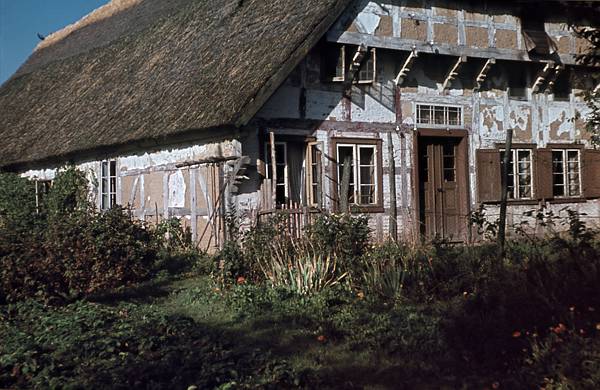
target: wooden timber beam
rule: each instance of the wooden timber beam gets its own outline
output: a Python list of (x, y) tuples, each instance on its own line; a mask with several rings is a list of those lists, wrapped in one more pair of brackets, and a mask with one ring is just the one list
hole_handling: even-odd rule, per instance
[[(355, 32), (330, 30), (326, 36), (327, 41), (342, 44), (356, 45), (363, 43), (369, 47), (384, 49), (404, 51), (416, 50), (422, 53), (432, 53), (433, 51), (429, 41), (395, 38), (384, 36), (376, 36)], [(518, 61), (539, 63), (543, 61), (531, 58), (526, 50), (505, 49), (497, 48), (481, 48), (456, 45), (437, 42), (434, 45), (435, 54), (439, 55), (460, 56), (464, 55), (471, 58), (494, 58), (497, 60), (503, 60)], [(572, 54), (559, 54), (560, 62), (569, 65), (579, 65)]]
[(208, 158), (196, 160), (187, 160), (183, 162), (175, 164), (175, 167), (178, 168), (190, 167), (198, 165), (217, 163), (221, 162), (225, 162), (238, 159), (239, 157), (235, 156), (225, 157), (218, 156), (214, 156)]
[(456, 62), (447, 75), (442, 86), (442, 90), (445, 91), (451, 86), (452, 81), (456, 79), (459, 75), (459, 71), (462, 66), (467, 60), (467, 56), (459, 56)]
[(549, 77), (548, 77), (546, 86), (545, 91), (550, 92), (552, 92), (555, 84), (556, 80), (560, 74), (565, 68), (566, 67), (562, 64), (557, 64), (553, 69)]
[(496, 63), (496, 59), (494, 58), (488, 58), (475, 80), (475, 86), (474, 91), (478, 91), (482, 88), (483, 83), (487, 77), (487, 75), (492, 66)]
[(414, 61), (418, 56), (418, 52), (417, 51), (413, 49), (405, 61), (400, 71), (395, 79), (395, 85), (397, 86), (401, 86), (412, 67), (412, 65)]
[(539, 71), (537, 76), (532, 87), (532, 92), (534, 93), (538, 92), (541, 86), (548, 77), (550, 73), (554, 67), (554, 62), (548, 62), (541, 71)]

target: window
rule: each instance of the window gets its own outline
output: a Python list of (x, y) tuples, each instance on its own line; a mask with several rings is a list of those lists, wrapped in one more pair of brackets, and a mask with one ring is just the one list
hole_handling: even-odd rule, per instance
[[(508, 199), (532, 199), (533, 195), (533, 186), (532, 182), (533, 172), (532, 149), (513, 149), (512, 148), (508, 166)], [(502, 163), (502, 161), (506, 150), (501, 150), (500, 157)]]
[(346, 68), (345, 55), (345, 45), (340, 46), (331, 44), (333, 45), (326, 45), (323, 50), (322, 63), (321, 69), (323, 81), (338, 82), (344, 81)]
[(42, 207), (44, 199), (49, 192), (52, 184), (52, 180), (35, 180), (35, 185), (36, 207), (36, 213), (40, 213), (40, 210)]
[(569, 70), (565, 70), (558, 76), (554, 84), (552, 89), (553, 97), (554, 101), (569, 101), (572, 90), (571, 83), (571, 75)]
[[(322, 57), (322, 64), (321, 68), (323, 81), (336, 82), (342, 82), (345, 80), (354, 56), (358, 47), (350, 45), (326, 45), (324, 48), (324, 53)], [(368, 50), (355, 77), (354, 83), (364, 84), (373, 83), (376, 78), (376, 49), (373, 48)]]
[(447, 106), (435, 105), (417, 104), (416, 108), (417, 116), (417, 124), (436, 127), (461, 127), (463, 122), (462, 115), (462, 107), (458, 106)]
[(348, 192), (348, 203), (352, 204), (369, 206), (378, 204), (379, 198), (378, 170), (379, 166), (377, 145), (371, 144), (362, 144), (336, 143), (338, 168), (338, 194), (341, 194), (342, 180), (346, 163), (349, 164), (350, 174)]
[[(287, 142), (275, 142), (275, 157), (276, 161), (275, 165), (276, 173), (276, 185), (275, 183), (276, 201), (277, 204), (285, 204), (289, 194), (288, 182), (287, 178), (288, 174), (287, 161)], [(272, 179), (272, 169), (271, 146), (269, 142), (265, 146), (266, 175), (267, 179)]]
[(102, 210), (106, 210), (111, 208), (117, 203), (116, 199), (117, 189), (116, 190), (117, 185), (116, 160), (110, 160), (108, 161), (103, 161), (101, 164), (101, 181), (100, 179), (101, 206), (100, 204)]
[(376, 50), (377, 49), (373, 48), (367, 51), (366, 57), (363, 61), (357, 76), (358, 83), (373, 83), (376, 78)]
[(321, 206), (322, 193), (321, 174), (322, 173), (321, 166), (322, 152), (320, 143), (312, 142), (307, 145), (307, 157), (306, 161), (307, 171), (307, 184), (308, 204), (311, 206)]
[(560, 150), (552, 149), (552, 185), (554, 197), (577, 197), (581, 195), (581, 184), (580, 179), (581, 175), (580, 168), (580, 151), (570, 149)]

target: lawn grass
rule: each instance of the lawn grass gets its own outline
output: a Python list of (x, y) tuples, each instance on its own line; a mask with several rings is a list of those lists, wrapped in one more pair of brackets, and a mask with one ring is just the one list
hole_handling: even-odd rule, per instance
[[(390, 302), (372, 298), (343, 285), (312, 296), (298, 296), (289, 291), (251, 284), (221, 286), (208, 276), (190, 276), (171, 279), (159, 279), (59, 307), (48, 307), (30, 300), (0, 308), (0, 388), (189, 388), (288, 388), (443, 389), (526, 388), (523, 366), (528, 359), (558, 359), (552, 364), (565, 365), (560, 355), (548, 352), (556, 346), (537, 344), (534, 351), (525, 336), (518, 338), (507, 336), (506, 351), (485, 351), (483, 356), (464, 347), (464, 343), (453, 336), (451, 318), (464, 310), (468, 297), (457, 297), (425, 303), (406, 301)], [(577, 339), (578, 349), (586, 351), (588, 371), (599, 365), (599, 342), (596, 334), (593, 338)], [(545, 372), (536, 373), (533, 366), (531, 380), (535, 382)], [(570, 339), (565, 333), (560, 342)], [(572, 350), (567, 358), (572, 361)]]

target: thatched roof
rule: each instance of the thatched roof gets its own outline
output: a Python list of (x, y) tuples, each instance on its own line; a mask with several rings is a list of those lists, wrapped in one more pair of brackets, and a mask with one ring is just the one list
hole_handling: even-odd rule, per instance
[(168, 141), (171, 136), (203, 129), (237, 127), (248, 121), (341, 13), (351, 0), (114, 0), (81, 21), (47, 38), (16, 73), (0, 89), (0, 166), (19, 167), (28, 163), (71, 158), (82, 153), (141, 140)]

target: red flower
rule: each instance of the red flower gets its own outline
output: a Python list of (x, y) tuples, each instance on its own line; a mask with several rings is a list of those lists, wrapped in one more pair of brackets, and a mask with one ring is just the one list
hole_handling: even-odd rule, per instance
[(319, 341), (320, 343), (324, 343), (328, 340), (327, 339), (324, 335), (320, 335), (317, 337), (317, 341)]
[(245, 277), (241, 276), (240, 275), (237, 279), (237, 283), (238, 285), (242, 285), (245, 284), (246, 281)]
[(561, 323), (560, 322), (557, 326), (552, 329), (552, 331), (556, 334), (560, 334), (564, 333), (567, 329), (565, 325)]
[(513, 339), (514, 338), (518, 338), (522, 336), (520, 335), (522, 335), (520, 331), (516, 330), (518, 331), (514, 331), (512, 334)]

